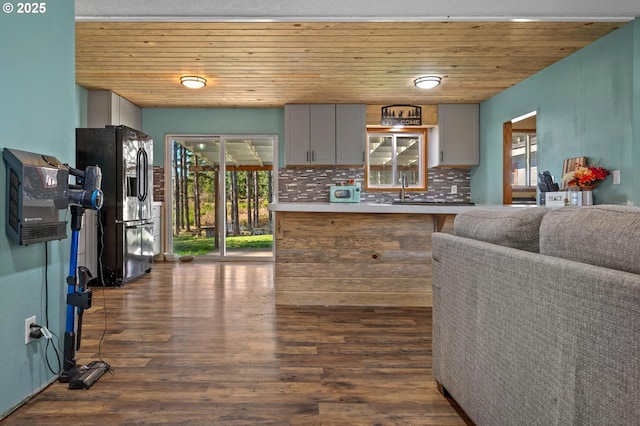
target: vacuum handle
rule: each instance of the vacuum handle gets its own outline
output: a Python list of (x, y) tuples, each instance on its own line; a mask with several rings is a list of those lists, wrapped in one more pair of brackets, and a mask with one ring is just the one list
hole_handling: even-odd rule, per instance
[(83, 266), (79, 266), (78, 269), (78, 278), (79, 288), (82, 292), (86, 290), (89, 284), (94, 278), (90, 271), (87, 267)]
[(78, 294), (79, 298), (82, 302), (78, 307), (77, 312), (76, 342), (76, 351), (80, 350), (82, 338), (82, 326), (84, 310), (91, 307), (91, 299), (92, 291), (88, 287), (90, 282), (94, 280), (94, 278), (88, 268), (84, 266), (78, 266), (78, 286), (79, 290)]

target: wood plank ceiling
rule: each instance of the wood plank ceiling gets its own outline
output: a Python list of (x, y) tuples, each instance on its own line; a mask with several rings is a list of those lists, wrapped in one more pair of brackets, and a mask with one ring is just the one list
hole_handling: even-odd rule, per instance
[[(622, 22), (280, 22), (100, 22), (76, 22), (76, 82), (89, 90), (111, 90), (141, 107), (280, 107), (288, 103), (436, 104), (441, 103), (478, 103), (512, 86), (621, 26)], [(426, 74), (442, 76), (443, 82), (438, 88), (428, 91), (414, 88), (413, 79)], [(199, 90), (187, 89), (178, 84), (181, 75), (198, 75), (207, 79), (207, 87)]]

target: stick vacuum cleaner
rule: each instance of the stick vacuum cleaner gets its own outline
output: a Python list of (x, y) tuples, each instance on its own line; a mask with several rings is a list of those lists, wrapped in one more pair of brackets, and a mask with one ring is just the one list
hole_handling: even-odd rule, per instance
[(66, 328), (64, 338), (64, 359), (63, 370), (59, 378), (60, 382), (69, 383), (69, 389), (88, 389), (106, 372), (111, 368), (105, 361), (94, 361), (85, 366), (77, 366), (76, 361), (76, 351), (80, 350), (83, 311), (91, 307), (92, 291), (89, 287), (90, 282), (94, 279), (87, 267), (77, 266), (79, 235), (86, 209), (98, 210), (102, 207), (103, 199), (103, 194), (100, 188), (102, 175), (101, 170), (98, 166), (90, 166), (83, 171), (69, 167), (69, 174), (76, 177), (76, 185), (69, 185), (69, 200), (71, 215), (71, 246), (67, 296)]

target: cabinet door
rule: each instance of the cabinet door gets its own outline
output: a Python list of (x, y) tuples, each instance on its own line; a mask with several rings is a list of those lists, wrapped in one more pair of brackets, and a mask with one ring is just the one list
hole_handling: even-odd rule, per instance
[(310, 159), (310, 105), (301, 105), (291, 104), (285, 106), (285, 164), (290, 165), (301, 165), (308, 164)]
[(162, 207), (162, 203), (158, 202), (154, 202), (152, 208), (153, 234), (153, 254), (156, 255), (160, 254), (162, 245), (161, 242), (161, 236), (162, 222), (161, 217)]
[(310, 139), (311, 163), (322, 165), (334, 165), (336, 157), (336, 125), (335, 118), (336, 110), (335, 105), (329, 104), (310, 105)]
[(443, 154), (440, 143), (440, 127), (441, 126), (437, 125), (433, 127), (428, 129), (428, 135), (427, 142), (428, 150), (427, 148), (428, 156), (428, 168), (437, 167), (440, 165)]
[(438, 126), (429, 132), (429, 166), (471, 166), (479, 164), (479, 104), (451, 104), (451, 105), (438, 105)]
[(365, 164), (366, 130), (366, 105), (362, 104), (338, 104), (336, 107), (336, 164), (343, 165), (355, 165), (359, 166)]
[[(103, 91), (88, 91), (87, 100), (87, 126), (90, 128), (102, 128), (108, 125), (119, 125), (119, 104), (117, 101), (117, 95), (109, 91), (101, 90)], [(117, 102), (113, 102), (115, 98)]]
[(87, 119), (87, 126), (90, 128), (101, 128), (107, 125), (124, 125), (138, 130), (142, 128), (141, 119), (141, 109), (134, 104), (114, 93), (110, 91), (88, 91)]
[(142, 128), (141, 118), (141, 109), (137, 106), (126, 99), (118, 96), (120, 117), (119, 124), (121, 124), (138, 130)]

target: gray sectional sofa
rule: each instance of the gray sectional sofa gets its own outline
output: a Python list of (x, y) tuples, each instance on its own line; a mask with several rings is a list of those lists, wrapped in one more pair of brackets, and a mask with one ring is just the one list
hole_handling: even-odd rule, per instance
[(456, 216), (454, 234), (435, 233), (432, 238), (433, 278), (433, 372), (442, 389), (450, 394), (477, 425), (640, 425), (640, 207), (597, 205), (588, 207), (567, 207), (554, 210), (542, 207), (497, 211), (479, 209)]

